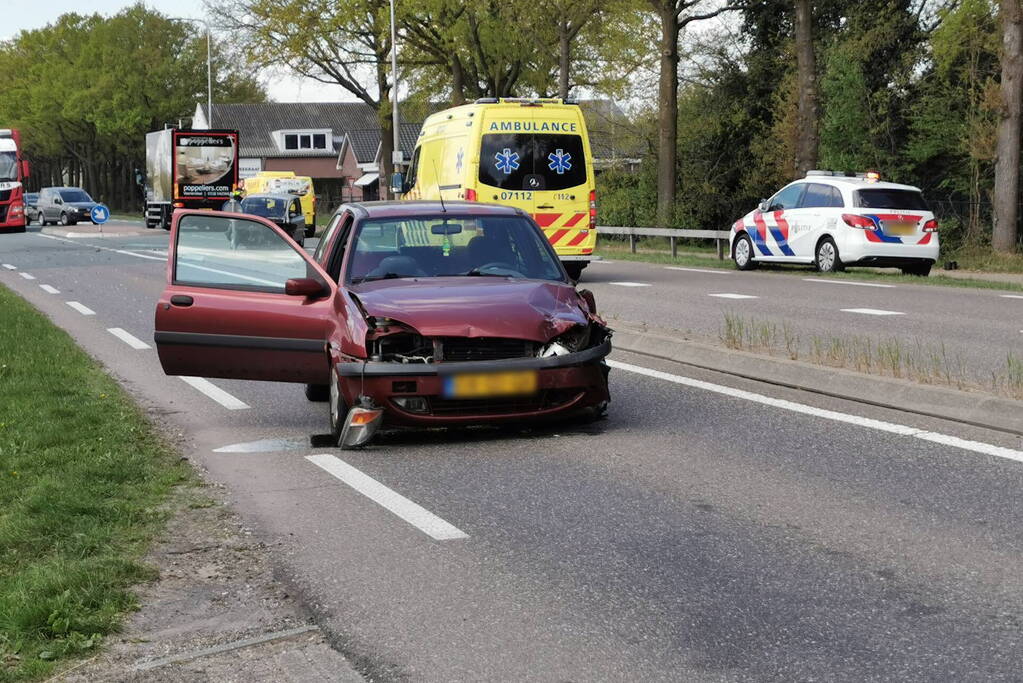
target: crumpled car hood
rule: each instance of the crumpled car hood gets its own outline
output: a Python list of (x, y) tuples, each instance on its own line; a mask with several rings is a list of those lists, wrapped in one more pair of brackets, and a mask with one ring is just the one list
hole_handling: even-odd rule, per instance
[(492, 337), (514, 338), (545, 342), (578, 324), (588, 324), (588, 317), (574, 288), (569, 285), (555, 282), (484, 277), (459, 277), (455, 278), (439, 278), (384, 280), (352, 286), (351, 290), (359, 299), (370, 316), (391, 318), (406, 324), (425, 336)]

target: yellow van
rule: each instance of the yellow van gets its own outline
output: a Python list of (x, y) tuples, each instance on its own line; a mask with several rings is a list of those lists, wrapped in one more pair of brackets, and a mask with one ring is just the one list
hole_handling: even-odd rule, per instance
[(299, 195), (306, 226), (306, 237), (312, 237), (315, 229), (316, 198), (311, 177), (305, 176), (298, 176), (292, 171), (261, 171), (256, 175), (242, 180), (238, 183), (246, 195), (267, 193), (294, 194)]
[(591, 153), (585, 120), (579, 106), (556, 99), (485, 99), (432, 114), (423, 124), (404, 184), (404, 199), (468, 200), (508, 205), (524, 209), (541, 226), (572, 279), (577, 279), (593, 256), (596, 240), (596, 195)]

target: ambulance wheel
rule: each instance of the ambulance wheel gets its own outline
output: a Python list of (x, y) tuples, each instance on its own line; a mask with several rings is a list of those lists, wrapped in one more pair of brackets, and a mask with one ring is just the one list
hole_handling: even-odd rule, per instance
[(567, 273), (574, 282), (578, 282), (580, 280), (582, 272), (586, 265), (584, 262), (566, 262), (564, 265)]
[(927, 277), (931, 271), (932, 264), (928, 262), (923, 262), (925, 263), (906, 266), (901, 268), (901, 272), (906, 275), (911, 275), (923, 277)]
[(819, 272), (828, 273), (839, 272), (843, 270), (843, 266), (839, 256), (838, 249), (831, 237), (826, 237), (818, 243), (815, 254), (814, 265)]
[(743, 233), (736, 240), (733, 247), (733, 260), (737, 269), (744, 271), (756, 268), (757, 264), (753, 258), (753, 245), (751, 240), (747, 234)]

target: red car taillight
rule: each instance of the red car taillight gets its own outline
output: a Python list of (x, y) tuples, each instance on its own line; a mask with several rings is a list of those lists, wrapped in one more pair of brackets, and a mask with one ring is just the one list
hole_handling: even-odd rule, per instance
[(922, 228), (923, 232), (937, 232), (939, 228), (938, 220), (932, 218), (926, 222)]
[(842, 214), (842, 219), (848, 226), (856, 228), (873, 230), (877, 227), (873, 220), (868, 217), (852, 214)]
[(596, 196), (595, 190), (591, 190), (589, 194), (589, 226), (591, 230), (596, 229), (597, 223)]
[(465, 201), (477, 201), (477, 192), (473, 189), (466, 189), (465, 194)]

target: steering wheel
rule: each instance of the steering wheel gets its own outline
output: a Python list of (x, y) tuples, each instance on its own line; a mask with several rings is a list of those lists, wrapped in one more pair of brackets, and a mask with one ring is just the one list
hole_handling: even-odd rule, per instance
[(510, 277), (526, 277), (513, 266), (514, 265), (504, 262), (490, 262), (477, 267), (476, 270), (480, 272), (490, 269), (505, 271), (511, 273)]

